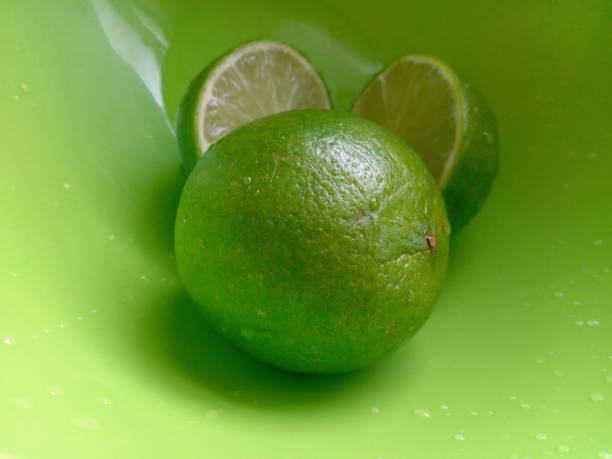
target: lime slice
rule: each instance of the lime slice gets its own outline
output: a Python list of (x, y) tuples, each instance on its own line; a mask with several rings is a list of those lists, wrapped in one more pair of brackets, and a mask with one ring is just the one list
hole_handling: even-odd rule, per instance
[(259, 41), (244, 44), (218, 59), (202, 71), (191, 84), (180, 106), (177, 121), (177, 135), (184, 166), (189, 172), (211, 145), (236, 128), (258, 118), (289, 110), (311, 108), (331, 108), (326, 88), (317, 72), (303, 56), (288, 46), (274, 41)]
[(464, 226), (476, 213), (486, 199), (498, 169), (497, 134), (495, 119), (482, 96), (447, 65), (438, 59), (424, 56), (404, 56), (386, 68), (365, 88), (353, 107), (353, 112), (382, 125), (398, 135), (413, 147), (421, 156), (441, 188), (445, 199), (451, 225), (456, 230)]

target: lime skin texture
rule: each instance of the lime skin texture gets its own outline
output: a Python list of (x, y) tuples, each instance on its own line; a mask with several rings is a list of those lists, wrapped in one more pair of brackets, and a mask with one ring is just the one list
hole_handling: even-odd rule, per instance
[(268, 116), (242, 126), (213, 145), (195, 167), (182, 192), (175, 228), (176, 259), (184, 286), (215, 329), (240, 348), (260, 360), (294, 372), (323, 374), (347, 372), (368, 366), (412, 336), (426, 321), (440, 292), (447, 265), (449, 228), (444, 203), (437, 185), (420, 158), (407, 144), (380, 126), (356, 116), (329, 110), (299, 110)]

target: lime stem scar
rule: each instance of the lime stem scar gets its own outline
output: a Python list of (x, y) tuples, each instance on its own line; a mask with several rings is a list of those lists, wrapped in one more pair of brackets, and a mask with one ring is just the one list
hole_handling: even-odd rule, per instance
[(437, 241), (435, 236), (433, 235), (426, 235), (425, 238), (428, 248), (433, 251), (434, 250), (436, 249), (437, 245)]

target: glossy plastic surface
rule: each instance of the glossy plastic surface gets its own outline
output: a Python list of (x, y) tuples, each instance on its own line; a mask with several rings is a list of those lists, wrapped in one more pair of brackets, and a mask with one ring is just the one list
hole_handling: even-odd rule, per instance
[[(227, 2), (152, 0), (3, 0), (0, 4), (0, 459), (141, 458), (356, 458), (607, 458), (612, 452), (612, 166), (612, 3), (603, 0), (514, 2), (391, 1)], [(483, 210), (452, 242), (450, 275), (434, 315), (411, 342), (370, 370), (341, 377), (312, 378), (287, 374), (257, 363), (232, 348), (208, 329), (181, 289), (172, 254), (172, 227), (181, 181), (172, 126), (177, 103), (192, 76), (214, 57), (246, 40), (266, 37), (286, 41), (306, 53), (328, 83), (335, 106), (345, 110), (372, 74), (401, 53), (439, 54), (486, 94), (498, 120), (502, 148), (501, 173)]]

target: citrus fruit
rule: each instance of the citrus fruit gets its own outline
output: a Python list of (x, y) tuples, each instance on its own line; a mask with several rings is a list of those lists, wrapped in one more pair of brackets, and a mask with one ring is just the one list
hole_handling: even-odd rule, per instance
[(354, 113), (376, 122), (394, 132), (411, 145), (423, 159), (442, 190), (451, 224), (454, 230), (461, 228), (474, 216), (487, 197), (498, 169), (497, 133), (495, 120), (484, 98), (467, 82), (459, 77), (448, 65), (436, 58), (423, 56), (404, 56), (387, 67), (368, 84), (353, 106)]
[(182, 192), (175, 226), (175, 244), (178, 267), (184, 286), (215, 328), (241, 348), (261, 360), (292, 371), (311, 373), (340, 373), (367, 366), (414, 334), (428, 317), (439, 292), (447, 265), (449, 228), (444, 203), (437, 186), (421, 159), (407, 144), (382, 127), (358, 117), (329, 110), (298, 110), (266, 117), (240, 127), (213, 145), (193, 170)]
[(259, 41), (244, 44), (218, 59), (202, 71), (191, 84), (180, 105), (177, 120), (177, 137), (183, 165), (188, 172), (212, 144), (234, 129), (257, 118), (284, 111), (303, 108), (329, 108), (330, 104), (326, 88), (318, 74), (305, 58), (289, 46), (274, 41)]

